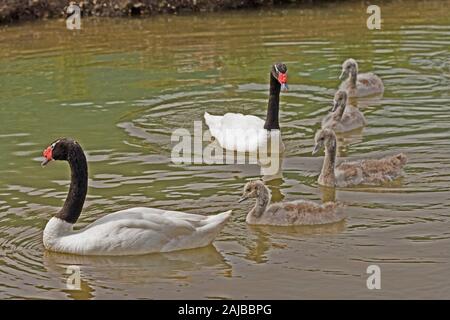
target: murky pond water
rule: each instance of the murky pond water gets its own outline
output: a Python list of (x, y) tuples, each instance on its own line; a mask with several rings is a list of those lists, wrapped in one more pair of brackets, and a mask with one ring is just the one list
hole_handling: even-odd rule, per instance
[[(349, 298), (450, 298), (450, 91), (450, 1), (392, 2), (382, 6), (382, 31), (371, 31), (366, 28), (366, 7), (356, 2), (310, 8), (172, 17), (156, 17), (141, 20), (115, 19), (83, 19), (83, 30), (69, 33), (61, 19), (0, 28), (0, 298)], [(269, 181), (274, 200), (303, 198), (318, 201), (333, 197), (345, 203), (348, 217), (344, 222), (328, 226), (293, 228), (248, 227), (244, 221), (251, 204), (236, 204), (246, 180), (261, 176), (258, 165), (175, 165), (170, 160), (172, 131), (178, 127), (193, 130), (194, 120), (201, 120), (204, 113), (243, 112), (265, 117), (266, 109), (268, 70), (275, 61), (284, 61), (289, 69), (290, 91), (281, 96), (281, 126), (286, 149), (281, 178)], [(134, 257), (82, 257), (46, 252), (42, 246), (42, 231), (47, 221), (63, 203), (69, 181), (68, 164), (56, 162), (43, 170), (39, 164), (41, 152), (51, 141), (62, 136), (76, 137), (88, 154), (90, 166), (90, 190), (78, 225), (86, 225), (107, 213), (135, 206), (149, 206), (205, 214), (234, 209), (233, 217), (213, 245), (199, 250)], [(402, 151), (410, 157), (403, 178), (383, 187), (325, 190), (316, 183), (323, 157), (312, 157), (313, 136), (330, 107), (330, 102), (339, 83), (340, 63), (350, 56), (359, 61), (361, 71), (374, 71), (383, 78), (386, 89), (383, 99), (360, 99), (358, 103), (369, 124), (363, 131), (342, 138), (340, 155), (349, 159), (377, 157)], [(373, 263), (382, 268), (382, 290), (368, 290), (366, 268)], [(66, 290), (67, 265), (81, 267), (81, 291)]]

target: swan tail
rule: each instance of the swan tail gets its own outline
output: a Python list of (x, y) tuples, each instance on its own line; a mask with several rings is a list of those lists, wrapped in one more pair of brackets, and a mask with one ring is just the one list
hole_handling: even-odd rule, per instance
[(201, 228), (207, 227), (213, 225), (219, 225), (224, 224), (228, 221), (231, 216), (232, 210), (230, 210), (225, 212), (210, 216), (206, 219), (207, 223), (206, 225)]
[(231, 210), (224, 212), (216, 215), (210, 216), (206, 219), (206, 224), (201, 227), (197, 229), (199, 233), (203, 235), (202, 237), (205, 239), (205, 245), (210, 244), (215, 238), (223, 228), (230, 218), (231, 216)]

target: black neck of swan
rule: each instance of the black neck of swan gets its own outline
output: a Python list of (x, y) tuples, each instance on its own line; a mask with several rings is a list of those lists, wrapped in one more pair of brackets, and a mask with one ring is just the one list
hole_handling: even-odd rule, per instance
[(62, 209), (54, 216), (74, 225), (80, 215), (85, 201), (88, 185), (88, 174), (87, 161), (84, 153), (81, 147), (78, 143), (73, 143), (68, 151), (67, 161), (69, 162), (71, 173), (71, 182), (68, 194)]
[(281, 85), (277, 79), (273, 75), (271, 71), (270, 76), (270, 81), (269, 98), (267, 114), (266, 121), (263, 129), (270, 130), (280, 130), (279, 121), (279, 100)]

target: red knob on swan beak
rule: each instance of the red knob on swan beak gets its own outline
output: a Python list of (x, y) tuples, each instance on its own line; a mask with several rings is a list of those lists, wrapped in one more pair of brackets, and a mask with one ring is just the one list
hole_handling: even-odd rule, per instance
[(283, 91), (287, 91), (288, 90), (287, 81), (287, 73), (281, 73), (281, 71), (278, 75), (278, 80), (281, 85)]
[(44, 166), (49, 163), (49, 162), (53, 160), (52, 156), (52, 152), (53, 150), (49, 145), (43, 152), (43, 157), (45, 158), (41, 164), (43, 166)]

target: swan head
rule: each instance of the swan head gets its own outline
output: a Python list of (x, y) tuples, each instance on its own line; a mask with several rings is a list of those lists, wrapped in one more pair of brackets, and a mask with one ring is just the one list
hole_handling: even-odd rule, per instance
[(287, 67), (285, 64), (281, 63), (275, 63), (272, 67), (271, 73), (274, 78), (277, 79), (281, 86), (281, 90), (283, 91), (287, 91), (288, 90), (287, 79)]
[(238, 200), (238, 203), (240, 203), (251, 198), (256, 198), (260, 195), (262, 190), (267, 189), (267, 188), (262, 180), (252, 180), (254, 181), (250, 181), (245, 184), (242, 197)]
[(325, 147), (326, 150), (332, 150), (337, 147), (336, 146), (336, 137), (334, 131), (330, 129), (324, 129), (317, 131), (317, 132), (315, 136), (315, 143), (314, 148), (312, 152), (312, 156), (318, 153), (321, 149)]
[(57, 140), (52, 143), (43, 151), (43, 155), (44, 159), (41, 164), (43, 166), (47, 165), (50, 162), (54, 160), (68, 160), (70, 153), (74, 146), (79, 144), (77, 142), (71, 139), (67, 138), (62, 138)]
[(345, 79), (350, 75), (354, 76), (355, 78), (358, 72), (358, 65), (355, 59), (349, 58), (342, 64), (342, 71), (340, 76), (339, 77), (340, 80), (344, 80)]
[(334, 95), (333, 106), (331, 112), (337, 111), (336, 110), (340, 107), (341, 107), (345, 108), (347, 99), (347, 95), (346, 91), (342, 90), (340, 90)]

